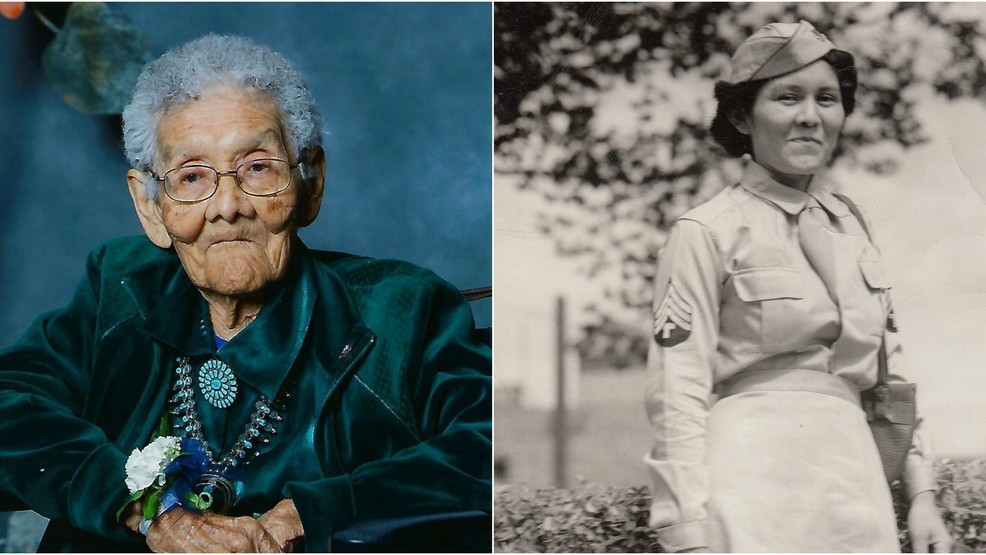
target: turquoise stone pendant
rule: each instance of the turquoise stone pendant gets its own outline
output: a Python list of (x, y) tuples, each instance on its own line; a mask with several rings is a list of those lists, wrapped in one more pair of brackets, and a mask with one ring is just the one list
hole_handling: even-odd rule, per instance
[(208, 361), (200, 368), (198, 376), (198, 385), (205, 399), (214, 407), (223, 409), (232, 405), (236, 398), (238, 387), (236, 378), (229, 366), (219, 360), (214, 359)]

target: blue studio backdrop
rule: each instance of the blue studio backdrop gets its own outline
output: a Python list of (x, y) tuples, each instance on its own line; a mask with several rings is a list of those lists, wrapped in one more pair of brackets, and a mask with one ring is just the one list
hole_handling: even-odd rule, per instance
[[(208, 32), (244, 35), (270, 46), (293, 62), (307, 80), (322, 113), (327, 166), (325, 200), (318, 221), (300, 233), (309, 247), (406, 260), (433, 270), (460, 289), (492, 284), (491, 230), (492, 10), (490, 4), (112, 3), (109, 8), (131, 20), (143, 33), (153, 56)], [(142, 233), (127, 191), (118, 117), (86, 115), (70, 107), (55, 90), (42, 69), (41, 51), (54, 35), (35, 18), (29, 11), (16, 20), (0, 20), (0, 152), (4, 167), (0, 181), (0, 347), (12, 344), (39, 314), (66, 305), (83, 274), (86, 254), (110, 238)], [(473, 303), (479, 326), (490, 326), (491, 302)]]

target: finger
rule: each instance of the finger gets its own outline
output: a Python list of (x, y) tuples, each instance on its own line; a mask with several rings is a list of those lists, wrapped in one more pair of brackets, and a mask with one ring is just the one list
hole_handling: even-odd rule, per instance
[(291, 542), (302, 536), (304, 532), (297, 510), (293, 501), (289, 499), (284, 499), (279, 502), (270, 510), (261, 516), (258, 521), (277, 542), (283, 550), (287, 550)]
[(180, 509), (175, 510), (155, 517), (147, 530), (146, 542), (149, 548), (155, 552), (161, 552), (168, 551), (169, 547), (167, 544), (168, 540), (172, 537), (171, 530), (178, 515), (177, 513)]
[(220, 519), (209, 519), (210, 523), (214, 523), (216, 527), (218, 536), (225, 546), (227, 551), (238, 552), (281, 552), (280, 546), (274, 538), (267, 533), (263, 526), (259, 524), (257, 520), (249, 517), (238, 517), (234, 518), (220, 517)]
[(125, 511), (124, 515), (123, 524), (132, 531), (139, 532), (139, 526), (143, 518), (142, 511), (142, 504), (138, 501), (137, 501), (130, 504)]
[(255, 526), (256, 532), (254, 547), (255, 551), (263, 553), (283, 553), (282, 543), (257, 521), (255, 519), (252, 524)]
[(263, 553), (282, 553), (284, 552), (278, 542), (269, 534), (265, 532), (262, 532), (257, 543), (257, 551)]
[(184, 511), (180, 509), (176, 509), (158, 517), (148, 532), (148, 545), (152, 550), (160, 552), (220, 552), (231, 551), (227, 546), (228, 542), (222, 529), (217, 527), (215, 520), (209, 520), (203, 515)]
[(937, 553), (950, 553), (953, 545), (951, 538), (946, 539), (942, 539), (931, 544), (932, 552)]
[(201, 540), (206, 544), (210, 550), (234, 552), (246, 552), (255, 551), (253, 538), (255, 531), (249, 527), (249, 523), (252, 519), (235, 518), (216, 515), (210, 515), (205, 519), (206, 527), (200, 535)]
[(923, 535), (919, 535), (921, 536), (912, 537), (912, 552), (917, 553), (928, 553), (928, 543), (927, 538)]
[(208, 552), (281, 552), (280, 545), (256, 520), (248, 517), (229, 517), (210, 513), (198, 514), (185, 512), (178, 509), (157, 518), (148, 533), (148, 547), (157, 552), (174, 552), (185, 551)]
[(142, 515), (136, 514), (137, 515), (131, 514), (132, 515), (127, 515), (123, 521), (124, 526), (133, 531), (139, 532), (139, 527), (142, 520)]
[(267, 532), (282, 548), (291, 539), (293, 535), (291, 532), (290, 527), (277, 519), (270, 518), (266, 520), (261, 519), (257, 521)]

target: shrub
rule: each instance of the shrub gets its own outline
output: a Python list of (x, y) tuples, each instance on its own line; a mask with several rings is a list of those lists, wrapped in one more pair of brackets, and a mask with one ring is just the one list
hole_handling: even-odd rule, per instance
[(584, 484), (572, 489), (531, 489), (524, 486), (508, 486), (496, 489), (494, 542), (497, 551), (522, 552), (660, 552), (656, 533), (647, 525), (650, 495), (647, 487), (617, 488), (591, 484)]
[[(650, 494), (646, 486), (619, 488), (584, 483), (572, 489), (545, 488), (535, 489), (524, 486), (499, 486), (495, 495), (495, 550), (499, 552), (661, 552), (657, 533), (648, 526)], [(939, 488), (937, 499), (944, 520), (956, 542), (954, 552), (986, 552), (986, 460), (954, 461), (942, 459), (937, 465)], [(902, 548), (905, 552), (911, 550), (906, 528), (906, 501), (901, 485), (896, 483), (892, 486)]]

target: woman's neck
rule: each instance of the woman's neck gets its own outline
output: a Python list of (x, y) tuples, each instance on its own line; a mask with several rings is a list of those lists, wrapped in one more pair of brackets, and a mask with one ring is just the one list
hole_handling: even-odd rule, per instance
[(806, 193), (814, 174), (796, 175), (798, 174), (788, 174), (777, 171), (755, 160), (753, 161), (764, 168), (771, 176), (774, 180), (786, 186)]
[(255, 319), (259, 313), (263, 305), (262, 299), (259, 295), (255, 296), (244, 296), (232, 297), (209, 292), (201, 292), (206, 300), (209, 308), (209, 314), (214, 333), (227, 341), (231, 339)]

